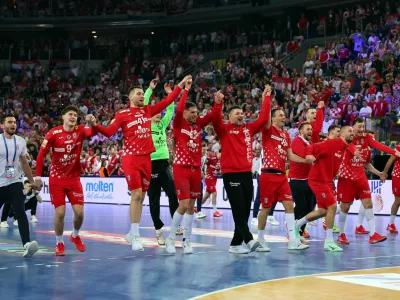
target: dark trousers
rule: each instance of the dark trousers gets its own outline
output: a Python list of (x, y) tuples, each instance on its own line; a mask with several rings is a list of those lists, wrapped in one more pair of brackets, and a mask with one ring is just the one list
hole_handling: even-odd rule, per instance
[(200, 212), (202, 208), (203, 192), (204, 185), (203, 183), (203, 179), (201, 182), (201, 193), (199, 198), (197, 198), (197, 205), (196, 203), (197, 212)]
[(243, 241), (247, 244), (249, 241), (254, 240), (248, 226), (248, 221), (250, 214), (252, 198), (253, 198), (253, 184), (251, 172), (242, 172), (240, 173), (227, 173), (222, 175), (224, 186), (230, 203), (235, 226), (234, 235), (230, 246), (237, 246), (241, 245)]
[[(6, 221), (7, 221), (8, 218), (15, 218), (15, 213), (13, 208), (10, 203), (5, 203), (3, 209), (1, 217), (1, 222)], [(37, 204), (38, 202), (36, 196), (34, 197), (32, 197), (29, 201), (25, 203), (25, 211), (31, 210), (31, 215), (36, 215)]]
[(150, 207), (150, 211), (154, 226), (156, 230), (160, 230), (164, 225), (160, 218), (160, 207), (161, 187), (165, 192), (169, 201), (169, 207), (170, 213), (172, 218), (179, 205), (178, 200), (176, 194), (175, 187), (171, 170), (167, 159), (164, 160), (156, 160), (152, 161), (152, 176), (149, 187), (148, 192)]
[[(310, 187), (309, 188), (308, 180), (295, 180), (291, 179), (289, 183), (291, 189), (293, 201), (295, 202), (294, 215), (295, 213), (295, 219), (298, 220), (304, 217), (314, 209), (315, 205), (315, 197)], [(300, 228), (301, 234), (305, 230), (306, 224)]]
[[(253, 218), (257, 218), (258, 216), (259, 211), (261, 202), (260, 201), (260, 177), (257, 173), (257, 190), (256, 195), (253, 206)], [(273, 216), (274, 211), (277, 203), (276, 203), (270, 208), (269, 215), (269, 216)]]
[(29, 223), (25, 211), (25, 201), (26, 197), (23, 192), (24, 187), (22, 182), (17, 182), (6, 186), (0, 187), (0, 207), (7, 203), (11, 205), (15, 213), (16, 220), (18, 221), (18, 226), (23, 246), (30, 241)]

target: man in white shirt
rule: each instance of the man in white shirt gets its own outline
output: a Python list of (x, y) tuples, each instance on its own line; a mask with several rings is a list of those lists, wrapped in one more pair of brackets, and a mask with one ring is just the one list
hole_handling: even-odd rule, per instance
[(327, 115), (326, 113), (325, 118), (323, 122), (322, 133), (327, 134), (328, 132), (329, 127), (333, 124), (334, 120), (333, 121), (328, 113)]
[(367, 117), (367, 118), (371, 117), (372, 113), (372, 109), (369, 105), (368, 107), (368, 103), (365, 99), (363, 102), (363, 106), (360, 110), (359, 116), (362, 117)]

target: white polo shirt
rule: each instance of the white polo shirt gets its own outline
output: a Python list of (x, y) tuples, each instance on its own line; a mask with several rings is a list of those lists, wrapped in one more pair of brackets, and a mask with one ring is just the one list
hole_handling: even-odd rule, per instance
[(5, 169), (7, 164), (6, 157), (6, 148), (4, 143), (3, 134), (1, 134), (0, 137), (0, 187), (6, 186), (18, 182), (23, 182), (24, 174), (20, 162), (20, 157), (21, 155), (25, 156), (27, 153), (27, 149), (25, 140), (21, 137), (15, 135), (15, 145), (14, 142), (14, 137), (10, 139), (4, 138), (7, 144), (8, 152), (8, 157), (9, 165), (12, 165), (15, 150), (16, 152), (14, 164), (15, 172), (15, 177), (11, 179), (6, 179)]

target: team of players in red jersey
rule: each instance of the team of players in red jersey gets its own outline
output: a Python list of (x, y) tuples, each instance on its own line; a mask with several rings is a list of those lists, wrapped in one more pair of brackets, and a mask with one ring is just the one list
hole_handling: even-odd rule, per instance
[[(285, 115), (281, 109), (270, 111), (270, 100), (271, 88), (266, 86), (263, 96), (264, 103), (258, 120), (251, 124), (243, 124), (243, 112), (237, 107), (230, 109), (229, 124), (221, 124), (221, 113), (223, 96), (219, 91), (214, 95), (215, 104), (213, 110), (203, 118), (198, 118), (196, 105), (185, 100), (192, 83), (191, 77), (187, 75), (167, 98), (152, 106), (143, 106), (144, 94), (140, 87), (132, 87), (129, 92), (130, 108), (119, 111), (107, 128), (96, 124), (95, 118), (90, 114), (85, 118), (91, 127), (77, 126), (78, 108), (68, 106), (63, 112), (64, 124), (49, 131), (41, 147), (37, 162), (37, 173), (41, 174), (45, 154), (51, 149), (53, 154), (50, 176), (50, 189), (51, 199), (56, 211), (54, 223), (57, 240), (55, 255), (65, 255), (63, 236), (65, 209), (65, 196), (69, 199), (74, 211), (74, 228), (70, 239), (79, 251), (84, 252), (86, 248), (78, 234), (83, 222), (83, 190), (79, 180), (80, 170), (80, 156), (83, 140), (100, 132), (109, 138), (121, 127), (125, 144), (122, 163), (127, 183), (132, 195), (130, 208), (131, 230), (125, 237), (134, 251), (143, 250), (139, 233), (139, 227), (144, 197), (149, 185), (151, 173), (150, 153), (155, 151), (151, 136), (151, 117), (159, 113), (182, 94), (173, 124), (176, 147), (176, 152), (173, 166), (176, 189), (180, 204), (173, 217), (170, 234), (166, 240), (166, 251), (175, 254), (176, 230), (184, 217), (184, 234), (183, 247), (185, 253), (192, 253), (191, 238), (194, 203), (201, 193), (201, 157), (202, 151), (201, 130), (212, 121), (222, 145), (221, 169), (231, 205), (236, 230), (229, 251), (233, 253), (264, 252), (269, 251), (264, 239), (265, 223), (269, 208), (279, 200), (284, 204), (289, 241), (288, 250), (301, 250), (309, 247), (300, 237), (298, 227), (326, 215), (327, 237), (324, 249), (331, 251), (343, 251), (332, 240), (333, 218), (338, 210), (333, 185), (334, 179), (339, 171), (338, 199), (341, 203), (339, 224), (344, 224), (348, 209), (355, 198), (362, 199), (370, 229), (370, 243), (380, 242), (386, 238), (375, 232), (370, 193), (363, 168), (367, 160), (369, 147), (377, 148), (398, 157), (400, 153), (375, 142), (371, 135), (365, 134), (362, 120), (356, 120), (354, 127), (345, 126), (341, 129), (340, 137), (319, 143), (310, 143), (302, 157), (293, 153), (289, 135), (283, 129)], [(292, 194), (285, 173), (285, 164), (288, 159), (309, 169), (309, 164), (314, 164), (308, 175), (308, 183), (317, 198), (318, 210), (294, 222)], [(263, 208), (259, 216), (259, 229), (258, 240), (254, 241), (247, 224), (251, 203), (248, 199), (252, 194), (251, 167), (252, 155), (252, 136), (261, 130), (264, 156), (261, 179), (261, 200)], [(208, 185), (207, 193), (214, 193), (216, 173), (218, 168), (218, 157), (210, 157), (210, 170), (206, 177)], [(245, 199), (246, 205), (239, 203), (243, 199), (235, 199), (237, 190)], [(344, 226), (338, 241), (346, 244)], [(311, 124), (312, 128), (320, 128), (319, 124)], [(240, 247), (244, 241), (245, 247)], [(395, 192), (400, 196), (400, 191)]]

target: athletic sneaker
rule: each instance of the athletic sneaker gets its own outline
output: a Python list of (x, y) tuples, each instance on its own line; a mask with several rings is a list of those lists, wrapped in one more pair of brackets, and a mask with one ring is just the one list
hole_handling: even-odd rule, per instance
[(182, 243), (182, 245), (184, 249), (184, 254), (191, 254), (193, 253), (193, 249), (191, 244), (191, 240), (189, 238), (185, 239)]
[(140, 239), (140, 235), (133, 235), (132, 238), (132, 250), (135, 251), (144, 251), (144, 249)]
[(70, 237), (70, 241), (75, 244), (76, 249), (81, 252), (85, 252), (86, 248), (85, 244), (82, 241), (79, 235), (77, 237), (73, 238), (72, 234)]
[(38, 220), (35, 215), (32, 215), (31, 218), (31, 222), (34, 223), (38, 223)]
[(258, 218), (252, 218), (251, 225), (255, 227), (258, 227)]
[(272, 216), (268, 216), (267, 221), (269, 223), (274, 226), (278, 226), (280, 223)]
[(13, 224), (14, 226), (18, 226), (18, 221), (16, 220), (14, 220)]
[(257, 242), (261, 245), (257, 248), (256, 248), (255, 252), (270, 252), (271, 249), (268, 247), (267, 246), (266, 241), (263, 239), (257, 239)]
[(260, 243), (259, 242), (255, 240), (252, 240), (247, 243), (247, 247), (249, 248), (250, 252), (254, 252), (260, 245)]
[(175, 244), (175, 240), (173, 240), (168, 237), (165, 241), (166, 249), (167, 252), (171, 254), (175, 254), (176, 252)]
[(395, 225), (396, 224), (389, 224), (387, 227), (387, 231), (391, 233), (398, 233), (398, 231)]
[(178, 229), (177, 227), (176, 235), (183, 235), (184, 231), (184, 228), (183, 227), (179, 225)]
[(24, 249), (23, 258), (31, 258), (38, 250), (38, 243), (35, 241), (31, 241), (33, 242), (29, 242), (24, 245)]
[(199, 219), (206, 218), (206, 215), (202, 212), (201, 211), (196, 214), (196, 219)]
[(362, 225), (358, 226), (357, 226), (355, 230), (355, 234), (369, 234), (369, 231), (365, 229)]
[(309, 245), (305, 245), (300, 242), (302, 241), (295, 239), (297, 240), (290, 240), (288, 244), (288, 250), (303, 250), (309, 248)]
[(341, 244), (349, 244), (349, 240), (347, 238), (345, 233), (341, 233), (338, 238), (337, 242)]
[(340, 233), (340, 231), (336, 224), (334, 224), (333, 229), (333, 233)]
[(63, 242), (62, 244), (61, 242), (57, 244), (55, 248), (55, 256), (65, 256), (66, 254), (65, 250), (65, 246)]
[(125, 239), (127, 243), (131, 245), (132, 244), (132, 240), (133, 238), (131, 234), (129, 233), (131, 232), (127, 233), (124, 237), (124, 239)]
[(9, 228), (9, 226), (7, 222), (8, 221), (4, 221), (0, 223), (0, 228)]
[(324, 249), (325, 251), (338, 252), (343, 252), (343, 249), (337, 245), (333, 242), (329, 242), (325, 241), (324, 245)]
[(303, 238), (310, 238), (310, 235), (307, 230), (304, 230), (303, 234), (302, 235)]
[(230, 246), (229, 251), (229, 253), (238, 254), (246, 254), (250, 253), (250, 250), (246, 247), (244, 247), (241, 245), (237, 246)]
[(213, 217), (218, 218), (223, 216), (223, 214), (218, 211), (215, 211), (213, 215)]
[(370, 236), (369, 242), (370, 244), (374, 244), (385, 241), (388, 238), (385, 236), (383, 236), (376, 232), (375, 231), (374, 235)]
[(307, 240), (302, 236), (300, 238), (300, 242), (304, 245), (309, 245), (309, 241)]
[(165, 245), (165, 241), (164, 237), (162, 233), (158, 234), (156, 234), (156, 237), (158, 244), (162, 246)]

